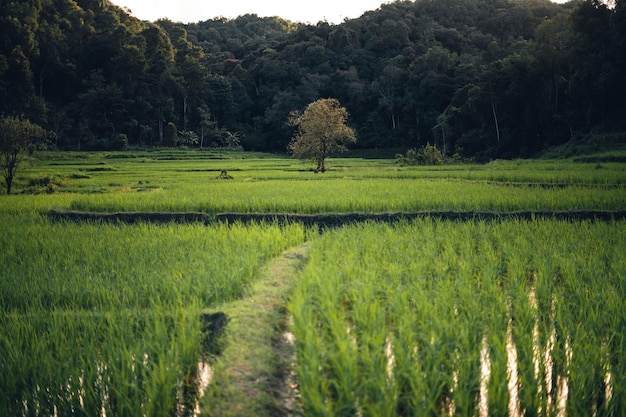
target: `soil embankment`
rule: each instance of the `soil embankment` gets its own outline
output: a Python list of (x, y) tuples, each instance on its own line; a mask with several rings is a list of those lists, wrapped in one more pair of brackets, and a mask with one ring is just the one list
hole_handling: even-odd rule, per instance
[(408, 221), (420, 218), (430, 218), (455, 221), (500, 221), (509, 219), (532, 220), (542, 218), (547, 218), (563, 220), (584, 220), (605, 221), (622, 220), (626, 219), (626, 211), (532, 211), (498, 212), (465, 211), (461, 212), (449, 211), (432, 211), (388, 213), (340, 213), (318, 214), (262, 213), (222, 213), (213, 215), (205, 213), (196, 213), (139, 212), (103, 213), (50, 210), (47, 215), (53, 220), (76, 221), (95, 221), (129, 223), (191, 223), (198, 222), (206, 224), (219, 223), (238, 223), (267, 222), (281, 224), (296, 222), (309, 226), (317, 226), (321, 229), (339, 227), (346, 225), (370, 221), (390, 223), (401, 221)]

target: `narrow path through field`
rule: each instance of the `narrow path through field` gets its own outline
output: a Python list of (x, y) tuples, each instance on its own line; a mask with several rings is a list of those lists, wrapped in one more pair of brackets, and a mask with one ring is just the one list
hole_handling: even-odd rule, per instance
[(200, 406), (203, 416), (289, 416), (295, 414), (296, 400), (296, 393), (291, 381), (293, 374), (294, 350), (292, 342), (288, 336), (288, 313), (286, 307), (290, 295), (295, 285), (298, 272), (306, 263), (310, 250), (309, 243), (285, 251), (282, 255), (263, 266), (248, 298), (227, 305), (221, 310), (227, 315), (229, 320), (226, 332), (224, 349), (214, 368), (213, 380)]

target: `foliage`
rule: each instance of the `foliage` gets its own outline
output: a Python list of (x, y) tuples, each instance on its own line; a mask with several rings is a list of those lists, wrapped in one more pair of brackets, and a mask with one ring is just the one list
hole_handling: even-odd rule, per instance
[(317, 165), (315, 172), (326, 172), (325, 160), (334, 152), (342, 152), (347, 150), (346, 144), (356, 142), (356, 136), (353, 130), (347, 124), (348, 113), (339, 103), (337, 99), (320, 99), (308, 105), (304, 113), (300, 114), (296, 112), (291, 113), (289, 123), (299, 129), (287, 148), (293, 155), (301, 159), (314, 161)]
[(551, 414), (588, 415), (596, 412), (621, 415), (625, 406), (623, 395), (626, 369), (626, 312), (620, 291), (626, 278), (626, 222), (607, 223), (554, 221), (454, 222), (427, 219), (394, 225), (366, 224), (329, 231), (314, 246), (291, 303), (297, 357), (298, 387), (305, 415), (342, 415), (385, 416), (410, 415), (508, 415), (511, 409), (532, 415)]
[[(335, 26), (322, 21), (315, 25), (290, 22), (280, 18), (251, 15), (186, 24), (164, 20), (143, 23), (109, 1), (31, 0), (8, 0), (0, 4), (0, 114), (21, 114), (57, 135), (55, 143), (60, 149), (113, 149), (118, 134), (126, 134), (130, 145), (177, 145), (163, 132), (169, 123), (200, 138), (184, 145), (204, 147), (206, 133), (224, 130), (240, 133), (242, 146), (255, 150), (284, 150), (294, 132), (283, 122), (294, 108), (301, 108), (321, 97), (336, 97), (349, 111), (362, 148), (412, 148), (431, 142), (446, 155), (448, 149), (464, 148), (464, 156), (474, 156), (483, 161), (498, 158), (526, 157), (589, 133), (603, 134), (626, 131), (623, 98), (626, 94), (624, 17), (626, 8), (620, 0), (612, 7), (595, 0), (557, 4), (544, 0), (524, 2), (500, 0), (396, 1)], [(207, 140), (220, 145), (218, 136)]]
[(174, 146), (178, 145), (179, 141), (178, 131), (174, 123), (170, 122), (165, 125), (163, 133), (163, 145), (168, 146)]
[[(448, 222), (431, 219), (387, 225), (369, 224), (317, 233), (296, 224), (135, 224), (52, 221), (45, 215), (51, 208), (115, 212), (162, 211), (330, 213), (423, 211), (620, 210), (626, 209), (624, 163), (520, 160), (468, 165), (397, 167), (392, 160), (349, 158), (333, 160), (334, 170), (322, 177), (302, 169), (301, 162), (272, 154), (168, 149), (118, 152), (38, 152), (30, 165), (24, 166), (18, 181), (33, 187), (55, 186), (57, 193), (0, 198), (0, 354), (2, 359), (0, 415), (95, 415), (183, 415), (192, 413), (184, 398), (193, 397), (199, 358), (207, 360), (205, 347), (217, 345), (200, 320), (206, 307), (222, 310), (224, 301), (238, 301), (257, 281), (258, 265), (289, 247), (313, 238), (311, 262), (303, 271), (290, 305), (299, 361), (297, 386), (306, 414), (447, 415), (454, 405), (457, 414), (475, 415), (481, 386), (481, 356), (491, 360), (491, 377), (487, 382), (489, 414), (505, 414), (511, 396), (507, 390), (507, 322), (518, 353), (519, 402), (530, 414), (561, 414), (557, 384), (568, 384), (567, 414), (624, 414), (624, 313), (622, 292), (626, 261), (625, 221), (493, 221)], [(218, 380), (211, 389), (226, 402), (231, 398)], [(229, 182), (214, 179), (223, 170), (237, 172)], [(537, 308), (529, 300), (534, 283)], [(536, 359), (554, 357), (553, 365)], [(262, 334), (274, 346), (279, 340)], [(244, 344), (238, 353), (247, 359)], [(283, 296), (273, 299), (282, 307)]]
[(233, 133), (233, 132), (228, 131), (224, 131), (223, 140), (223, 142), (226, 148), (232, 150), (239, 149), (241, 145), (240, 142), (240, 136), (238, 132)]
[(222, 170), (218, 176), (215, 178), (220, 179), (233, 179), (233, 177), (229, 174), (228, 174), (227, 170)]
[(305, 232), (301, 226), (249, 225), (158, 225), (142, 224), (132, 225), (92, 223), (78, 224), (50, 222), (30, 209), (11, 212), (7, 199), (0, 202), (0, 245), (3, 249), (0, 254), (0, 354), (2, 358), (0, 415), (77, 415), (156, 416), (193, 415), (199, 362), (209, 361), (215, 353), (204, 348), (215, 344), (215, 335), (200, 321), (205, 308), (219, 308), (223, 303), (241, 299), (254, 283), (259, 265), (286, 248), (303, 243)]
[(199, 140), (198, 136), (195, 132), (191, 131), (182, 131), (178, 133), (178, 144), (182, 145), (183, 146), (194, 146), (198, 144)]
[(398, 154), (396, 156), (396, 162), (401, 165), (439, 165), (443, 164), (443, 158), (441, 153), (434, 145), (426, 144), (418, 150), (414, 149), (409, 149), (406, 153), (406, 155)]
[(35, 149), (37, 142), (43, 139), (45, 133), (42, 128), (26, 119), (15, 117), (5, 117), (0, 120), (0, 167), (6, 183), (6, 193), (11, 195), (13, 180), (20, 164), (27, 155), (32, 155)]
[(570, 141), (560, 146), (552, 148), (543, 153), (541, 157), (553, 159), (561, 158), (582, 157), (588, 157), (599, 154), (614, 154), (615, 158), (623, 157), (626, 152), (626, 133), (619, 133), (617, 134), (593, 134), (587, 135), (576, 140)]

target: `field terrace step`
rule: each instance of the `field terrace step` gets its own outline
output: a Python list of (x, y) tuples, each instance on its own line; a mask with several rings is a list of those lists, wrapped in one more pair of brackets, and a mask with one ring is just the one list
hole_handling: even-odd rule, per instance
[(392, 223), (430, 217), (437, 219), (456, 221), (500, 221), (509, 219), (532, 220), (540, 218), (550, 218), (571, 221), (589, 220), (596, 221), (610, 221), (626, 219), (626, 211), (531, 211), (497, 212), (467, 211), (460, 212), (452, 211), (437, 211), (382, 213), (335, 213), (313, 214), (279, 213), (227, 213), (213, 214), (194, 212), (129, 212), (107, 213), (52, 210), (47, 213), (49, 218), (59, 221), (95, 221), (127, 223), (194, 223), (198, 222), (206, 224), (221, 223), (257, 223), (264, 222), (281, 224), (296, 223), (323, 228), (333, 228), (355, 223), (370, 222)]

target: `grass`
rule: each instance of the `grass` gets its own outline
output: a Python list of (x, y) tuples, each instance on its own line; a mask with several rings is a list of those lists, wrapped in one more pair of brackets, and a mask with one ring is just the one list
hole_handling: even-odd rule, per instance
[[(139, 211), (162, 211), (215, 213), (236, 211), (243, 212), (335, 213), (346, 212), (403, 212), (435, 210), (461, 211), (572, 210), (626, 210), (626, 175), (624, 163), (577, 163), (570, 161), (497, 161), (484, 165), (450, 165), (438, 167), (398, 167), (393, 160), (352, 158), (329, 160), (331, 170), (324, 174), (314, 174), (308, 165), (286, 157), (260, 154), (175, 151), (130, 153), (86, 153), (82, 154), (46, 153), (21, 170), (16, 181), (15, 190), (33, 194), (52, 193), (56, 197), (45, 200), (55, 209), (102, 212)], [(234, 179), (224, 180), (216, 178), (225, 169)]]
[(215, 382), (201, 403), (205, 416), (239, 416), (243, 415), (272, 416), (293, 413), (295, 404), (295, 394), (285, 382), (292, 370), (293, 348), (285, 338), (285, 334), (288, 330), (288, 319), (285, 307), (295, 285), (294, 277), (306, 261), (311, 245), (303, 245), (288, 251), (280, 257), (268, 264), (261, 270), (252, 290), (253, 296), (238, 302), (225, 305), (222, 309), (230, 319), (227, 335), (227, 347), (215, 366), (214, 377)]
[(206, 306), (241, 298), (249, 284), (256, 267), (266, 259), (287, 247), (302, 241), (304, 232), (296, 225), (286, 228), (253, 226), (223, 225), (208, 228), (203, 225), (160, 225), (142, 224), (126, 226), (122, 225), (51, 223), (40, 217), (17, 217), (3, 217), (0, 244), (4, 251), (0, 257), (0, 305), (3, 311), (27, 312), (34, 309), (107, 310), (121, 308), (149, 308), (155, 305), (167, 307), (179, 306), (194, 300)]
[[(198, 361), (210, 353), (203, 348), (215, 336), (203, 330), (201, 319), (203, 311), (246, 296), (250, 291), (260, 265), (285, 249), (303, 242), (306, 233), (300, 225), (220, 225), (208, 227), (200, 224), (176, 225), (86, 223), (82, 224), (52, 222), (34, 211), (16, 212), (13, 206), (0, 217), (0, 318), (1, 415), (21, 415), (33, 412), (37, 415), (100, 415), (103, 409), (108, 416), (169, 415), (177, 409), (191, 411), (194, 407), (184, 399), (193, 394)], [(23, 198), (8, 198), (4, 203)]]
[[(436, 210), (505, 212), (512, 211), (626, 210), (626, 179), (624, 163), (603, 161), (496, 161), (483, 165), (450, 165), (439, 167), (399, 167), (390, 159), (363, 158), (331, 159), (329, 173), (313, 174), (309, 165), (278, 155), (177, 150), (105, 153), (43, 153), (19, 170), (13, 196), (0, 195), (0, 404), (0, 415), (101, 415), (165, 415), (191, 413), (196, 380), (198, 360), (217, 360), (206, 347), (215, 348), (214, 336), (201, 321), (208, 312), (228, 312), (227, 345), (215, 364), (215, 378), (202, 407), (210, 415), (301, 413), (305, 415), (441, 415), (454, 408), (457, 414), (479, 414), (481, 396), (487, 397), (489, 414), (505, 415), (514, 396), (507, 388), (510, 339), (516, 348), (520, 407), (532, 413), (558, 414), (554, 399), (566, 378), (569, 392), (566, 415), (622, 415), (624, 408), (624, 258), (624, 222), (518, 220), (453, 222), (428, 219), (386, 225), (369, 223), (328, 231), (320, 238), (300, 224), (136, 224), (52, 221), (46, 215), (50, 209), (101, 212), (386, 213)], [(285, 303), (295, 321), (299, 401), (268, 392), (279, 388), (290, 359), (277, 356), (286, 319)], [(283, 259), (259, 273), (262, 263), (309, 240), (311, 259), (295, 289), (291, 275), (302, 258)], [(485, 381), (480, 368), (488, 362), (491, 374)], [(216, 179), (225, 169), (234, 179)], [(552, 360), (535, 363), (538, 354)]]
[[(487, 385), (489, 414), (507, 415), (512, 400), (515, 407), (532, 414), (547, 410), (557, 413), (558, 381), (568, 380), (567, 415), (589, 415), (599, 407), (609, 415), (620, 415), (624, 409), (622, 393), (625, 368), (625, 318), (621, 293), (626, 275), (626, 223), (563, 222), (554, 220), (455, 223), (428, 219), (396, 225), (366, 224), (327, 232), (315, 246), (291, 304), (298, 357), (298, 372), (304, 415), (439, 415), (452, 406), (457, 414), (477, 414), (481, 376), (481, 340), (486, 339), (491, 372)], [(516, 365), (514, 392), (502, 381), (512, 381), (510, 360)], [(606, 395), (606, 378), (612, 379), (610, 396)], [(530, 294), (534, 291), (538, 306), (533, 307)], [(536, 355), (551, 359), (536, 362)]]
[(328, 178), (323, 180), (275, 180), (258, 183), (242, 182), (230, 183), (216, 182), (197, 189), (180, 188), (164, 192), (158, 197), (144, 193), (128, 196), (121, 194), (110, 194), (94, 197), (81, 196), (73, 199), (68, 208), (72, 210), (108, 212), (125, 211), (193, 211), (215, 213), (231, 211), (242, 212), (284, 212), (307, 213), (372, 212), (438, 210), (444, 209), (455, 211), (511, 211), (528, 209), (545, 210), (621, 210), (626, 208), (626, 189), (592, 189), (581, 187), (569, 187), (557, 189), (522, 189), (492, 184), (465, 183), (456, 181), (414, 179), (410, 180), (384, 179), (357, 180)]

